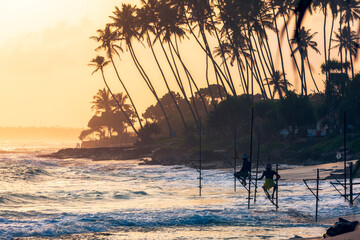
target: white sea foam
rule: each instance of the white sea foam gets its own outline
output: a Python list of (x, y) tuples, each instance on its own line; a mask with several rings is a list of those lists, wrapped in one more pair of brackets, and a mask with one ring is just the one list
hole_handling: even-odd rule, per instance
[[(194, 231), (200, 228), (204, 230), (205, 237), (224, 236), (230, 237), (240, 235), (255, 239), (269, 237), (273, 239), (294, 237), (294, 232), (305, 234), (320, 234), (327, 226), (314, 224), (315, 197), (308, 191), (302, 182), (280, 181), (279, 203), (280, 209), (276, 212), (274, 207), (265, 197), (262, 191), (258, 188), (256, 204), (251, 203), (251, 210), (247, 209), (247, 195), (244, 189), (238, 185), (237, 192), (233, 192), (233, 181), (232, 170), (203, 170), (203, 187), (202, 196), (198, 197), (198, 175), (196, 170), (183, 166), (139, 166), (133, 161), (93, 161), (85, 159), (70, 160), (42, 159), (32, 154), (16, 153), (8, 154), (0, 155), (0, 176), (2, 187), (0, 193), (0, 238), (55, 236), (67, 234), (113, 231), (136, 232), (134, 228), (146, 232), (153, 232), (155, 237), (159, 228), (170, 238), (179, 237), (179, 231)], [(322, 181), (320, 185), (321, 190), (320, 195), (319, 218), (322, 219), (344, 215), (360, 213), (358, 206), (349, 207), (327, 181)], [(223, 232), (222, 236), (213, 232)], [(134, 234), (130, 238), (138, 238)]]

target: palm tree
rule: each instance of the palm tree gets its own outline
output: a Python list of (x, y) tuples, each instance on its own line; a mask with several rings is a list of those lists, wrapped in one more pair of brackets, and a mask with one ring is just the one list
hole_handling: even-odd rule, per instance
[(119, 110), (117, 107), (117, 102), (121, 105), (124, 110), (128, 115), (131, 118), (137, 117), (136, 116), (131, 104), (126, 103), (129, 98), (126, 94), (120, 93), (116, 93), (114, 94), (115, 98), (112, 98), (110, 103), (113, 108), (114, 113), (115, 112)]
[(93, 36), (89, 38), (93, 39), (101, 43), (101, 45), (95, 49), (97, 51), (102, 49), (106, 51), (107, 55), (107, 56), (110, 60), (116, 73), (117, 77), (125, 91), (132, 105), (138, 119), (140, 126), (141, 129), (143, 127), (142, 122), (139, 115), (135, 105), (126, 87), (119, 74), (116, 66), (113, 59), (113, 55), (115, 54), (119, 56), (119, 52), (117, 51), (123, 51), (121, 47), (115, 44), (115, 42), (120, 40), (120, 39), (117, 32), (116, 31), (112, 31), (111, 26), (107, 24), (104, 30), (101, 29), (97, 30), (97, 32), (99, 36)]
[[(341, 18), (341, 22), (343, 22), (347, 24), (347, 29), (348, 27), (347, 33), (348, 41), (351, 46), (351, 39), (352, 38), (351, 33), (351, 29), (350, 22), (352, 23), (356, 20), (360, 20), (360, 5), (359, 1), (355, 0), (345, 0), (345, 1), (342, 6), (342, 11), (343, 9), (344, 13)], [(356, 77), (355, 76), (354, 71), (353, 60), (352, 56), (356, 57), (356, 55), (352, 55), (351, 47), (350, 45), (348, 49), (350, 59), (352, 74), (352, 78)]]
[(128, 122), (136, 134), (138, 134), (138, 132), (133, 124), (132, 120), (130, 118), (126, 112), (120, 104), (116, 98), (116, 97), (112, 92), (105, 78), (104, 71), (104, 67), (109, 64), (109, 61), (106, 61), (104, 57), (102, 56), (97, 56), (96, 58), (92, 59), (89, 65), (95, 67), (95, 70), (91, 73), (93, 74), (98, 71), (100, 70), (104, 82), (107, 89), (110, 93), (112, 97), (115, 101), (117, 105), (121, 111), (125, 116)]
[[(348, 54), (350, 58), (351, 68), (353, 68), (352, 57), (352, 56), (356, 57), (359, 46), (358, 41), (360, 38), (356, 35), (355, 31), (349, 31), (349, 28), (346, 26), (341, 29), (337, 30), (340, 32), (336, 33), (335, 34), (335, 39), (332, 39), (332, 41), (338, 43), (332, 48), (338, 48), (339, 50), (339, 54), (343, 52), (344, 50), (345, 54), (345, 62), (348, 62)], [(352, 73), (353, 75), (353, 71), (352, 69)]]
[(139, 22), (136, 15), (137, 10), (136, 6), (132, 6), (131, 4), (122, 4), (121, 10), (115, 6), (115, 11), (112, 13), (116, 16), (109, 16), (113, 21), (112, 26), (116, 27), (120, 38), (126, 45), (131, 55), (133, 61), (140, 74), (157, 101), (164, 115), (167, 124), (169, 129), (170, 135), (173, 135), (173, 130), (170, 123), (167, 115), (161, 103), (157, 93), (153, 85), (148, 76), (144, 70), (137, 57), (133, 48), (132, 43), (133, 38), (140, 41), (141, 39), (139, 28), (140, 28)]
[(334, 27), (335, 20), (337, 17), (340, 11), (339, 11), (341, 7), (342, 3), (342, 1), (338, 0), (327, 0), (329, 1), (329, 5), (332, 15), (331, 27), (329, 40), (328, 55), (327, 54), (328, 58), (327, 61), (330, 61), (331, 57), (331, 51), (332, 35)]
[(96, 115), (100, 114), (102, 112), (112, 112), (110, 92), (104, 88), (97, 91), (99, 92), (93, 97), (92, 105), (91, 109), (94, 110)]
[(265, 83), (273, 86), (273, 91), (274, 97), (277, 92), (279, 96), (282, 100), (283, 99), (283, 95), (286, 95), (287, 90), (288, 92), (288, 87), (291, 87), (292, 85), (289, 81), (284, 78), (284, 74), (277, 70), (273, 73), (273, 74), (271, 78), (267, 79), (267, 83)]
[[(306, 31), (304, 27), (302, 27), (295, 38), (292, 39), (292, 44), (296, 44), (296, 48), (293, 50), (292, 54), (294, 54), (297, 52), (301, 53), (300, 54), (301, 60), (301, 92), (302, 96), (303, 94), (307, 95), (307, 88), (305, 72), (305, 61), (308, 60), (308, 48), (313, 49), (315, 52), (320, 53), (320, 52), (317, 48), (317, 43), (311, 39), (318, 33), (316, 32), (312, 34), (310, 33), (311, 29), (307, 30)], [(315, 80), (313, 84), (317, 87)]]
[[(293, 4), (294, 4), (293, 1), (289, 0), (284, 1), (282, 0), (275, 0), (275, 5), (277, 6), (278, 10), (277, 15), (281, 15), (283, 19), (284, 27), (283, 27), (281, 35), (283, 35), (285, 30), (286, 34), (287, 42), (291, 53), (292, 51), (293, 53), (293, 48), (291, 43), (291, 39), (289, 33), (288, 20), (286, 19), (290, 19), (289, 12), (292, 12)], [(291, 57), (295, 65), (299, 77), (301, 80), (301, 73), (295, 55), (291, 54)]]
[[(282, 4), (280, 3), (279, 5), (279, 1), (273, 0), (271, 0), (270, 5), (272, 9), (273, 13), (273, 19), (275, 26), (275, 30), (277, 38), (278, 46), (279, 51), (281, 59), (281, 62), (283, 77), (285, 80), (285, 71), (284, 62), (281, 45), (281, 42), (279, 34), (279, 30), (276, 18), (277, 18), (278, 14), (281, 13), (281, 9), (282, 10), (279, 6), (280, 10), (279, 9), (277, 13), (275, 13), (275, 8)], [(274, 71), (273, 74), (275, 74), (275, 70), (272, 71)], [(287, 88), (286, 84), (285, 82), (285, 87)]]

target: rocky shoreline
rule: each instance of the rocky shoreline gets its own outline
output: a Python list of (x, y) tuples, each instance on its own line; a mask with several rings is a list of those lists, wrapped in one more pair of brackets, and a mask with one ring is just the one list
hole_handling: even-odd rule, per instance
[[(121, 160), (142, 159), (142, 165), (185, 165), (196, 169), (199, 164), (200, 152), (190, 152), (185, 148), (175, 148), (159, 147), (156, 149), (152, 149), (149, 147), (104, 147), (102, 148), (70, 148), (62, 149), (54, 153), (39, 156), (42, 157), (48, 157), (60, 159), (75, 158), (85, 158), (95, 160)], [(233, 168), (233, 154), (225, 150), (215, 150), (211, 151), (203, 151), (201, 154), (203, 160), (202, 163), (202, 168), (207, 169)], [(337, 162), (339, 160), (335, 158), (335, 153), (329, 153), (315, 160), (311, 159), (304, 160), (295, 158), (297, 157), (290, 158), (282, 156), (279, 154), (273, 154), (273, 163), (293, 165), (313, 165), (325, 163)], [(264, 155), (260, 160), (260, 165), (264, 164), (269, 160)], [(349, 155), (348, 160), (359, 159), (360, 156), (356, 155)], [(255, 155), (252, 159), (256, 159)]]
[(47, 157), (60, 159), (77, 158), (85, 158), (95, 160), (124, 160), (137, 159), (151, 155), (151, 149), (148, 147), (137, 148), (121, 147), (104, 147), (100, 148), (70, 148), (62, 149), (56, 152), (49, 154), (44, 155), (40, 155), (40, 157)]

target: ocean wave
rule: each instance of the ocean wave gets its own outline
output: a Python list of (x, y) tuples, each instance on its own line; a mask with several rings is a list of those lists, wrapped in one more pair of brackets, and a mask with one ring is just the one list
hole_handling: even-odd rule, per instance
[(138, 210), (119, 212), (115, 212), (91, 214), (80, 214), (80, 215), (65, 213), (46, 215), (39, 214), (35, 216), (36, 213), (20, 213), (16, 214), (12, 212), (2, 212), (1, 215), (12, 215), (13, 217), (8, 219), (4, 217), (0, 219), (0, 235), (9, 238), (17, 237), (56, 236), (67, 234), (72, 234), (109, 231), (118, 227), (134, 227), (145, 228), (168, 227), (216, 226), (256, 226), (261, 225), (269, 228), (282, 225), (287, 226), (298, 226), (298, 224), (290, 221), (281, 223), (275, 221), (278, 217), (275, 213), (257, 215), (245, 210), (233, 209), (211, 209), (207, 210), (185, 209), (173, 209), (175, 210), (157, 211), (144, 211)]

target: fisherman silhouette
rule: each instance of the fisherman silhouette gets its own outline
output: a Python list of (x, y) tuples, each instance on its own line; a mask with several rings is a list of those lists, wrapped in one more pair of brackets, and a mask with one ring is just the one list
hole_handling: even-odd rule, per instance
[(271, 164), (267, 164), (266, 167), (266, 168), (261, 177), (255, 180), (261, 180), (265, 175), (265, 182), (263, 186), (262, 187), (270, 200), (270, 196), (268, 191), (272, 188), (273, 188), (273, 192), (271, 198), (274, 199), (274, 194), (278, 187), (276, 183), (274, 181), (274, 175), (276, 175), (276, 177), (275, 181), (279, 180), (280, 178), (280, 176), (276, 171), (272, 170), (272, 168)]
[(238, 179), (240, 180), (242, 185), (246, 186), (246, 179), (249, 175), (249, 173), (251, 170), (251, 165), (249, 160), (247, 154), (243, 154), (242, 156), (243, 160), (243, 164), (241, 170), (238, 172), (234, 173), (234, 176)]

